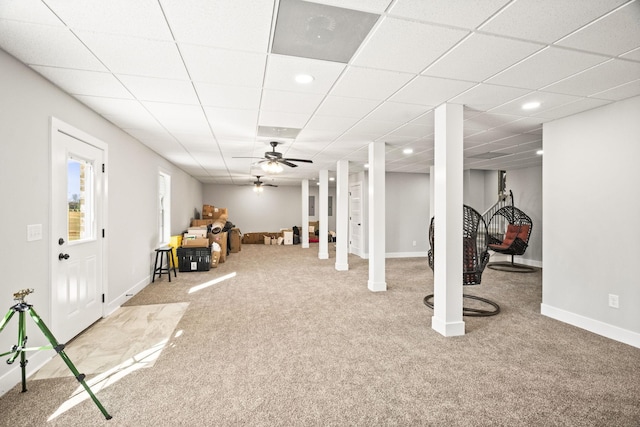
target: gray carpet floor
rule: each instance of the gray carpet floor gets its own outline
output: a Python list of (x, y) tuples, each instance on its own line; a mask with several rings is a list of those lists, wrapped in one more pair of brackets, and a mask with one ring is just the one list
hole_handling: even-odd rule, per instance
[[(332, 251), (330, 260), (317, 259), (317, 245), (303, 251), (299, 246), (247, 245), (210, 272), (180, 273), (170, 284), (164, 275), (125, 304), (138, 305), (186, 302), (190, 304), (153, 368), (134, 370), (96, 393), (114, 419), (106, 421), (92, 401), (86, 400), (51, 420), (47, 420), (78, 386), (74, 378), (30, 380), (28, 393), (20, 393), (19, 385), (0, 398), (0, 425), (7, 426), (374, 426), (640, 426), (640, 349), (619, 343), (540, 315), (541, 271), (531, 274), (505, 273), (487, 269), (481, 286), (465, 288), (465, 292), (498, 301), (503, 311), (497, 316), (485, 318), (465, 317), (466, 335), (447, 339), (430, 328), (432, 311), (423, 305), (423, 297), (433, 291), (433, 276), (425, 258), (387, 259), (386, 269), (387, 292), (373, 293), (367, 290), (368, 261), (350, 255), (348, 272), (335, 271)], [(193, 287), (227, 275), (234, 276), (190, 293)]]

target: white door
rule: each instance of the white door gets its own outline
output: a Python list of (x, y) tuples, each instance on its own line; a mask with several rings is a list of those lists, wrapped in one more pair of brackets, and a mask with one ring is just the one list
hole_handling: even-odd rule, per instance
[(360, 183), (350, 185), (349, 190), (349, 252), (362, 257), (361, 248), (362, 250), (362, 194), (361, 183)]
[(106, 147), (99, 141), (61, 122), (52, 119), (51, 184), (52, 224), (51, 228), (52, 244), (51, 256), (52, 288), (51, 292), (52, 304), (51, 310), (52, 316), (50, 329), (56, 338), (63, 343), (74, 337), (102, 317), (103, 313), (103, 213), (105, 194), (104, 164)]

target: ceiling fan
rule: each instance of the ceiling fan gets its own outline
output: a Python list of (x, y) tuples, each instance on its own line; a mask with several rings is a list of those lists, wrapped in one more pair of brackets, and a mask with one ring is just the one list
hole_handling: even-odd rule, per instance
[(263, 191), (263, 187), (267, 186), (274, 187), (278, 187), (277, 185), (266, 183), (260, 180), (261, 176), (256, 176), (256, 181), (254, 181), (252, 185), (254, 186), (253, 189), (254, 192), (261, 192)]
[(292, 167), (297, 167), (298, 165), (292, 162), (314, 163), (312, 160), (306, 159), (284, 158), (281, 153), (276, 151), (276, 147), (280, 144), (276, 141), (271, 141), (270, 144), (273, 150), (265, 152), (264, 157), (233, 157), (236, 158), (245, 158), (262, 159), (258, 162), (265, 172), (274, 173), (282, 172), (282, 164)]

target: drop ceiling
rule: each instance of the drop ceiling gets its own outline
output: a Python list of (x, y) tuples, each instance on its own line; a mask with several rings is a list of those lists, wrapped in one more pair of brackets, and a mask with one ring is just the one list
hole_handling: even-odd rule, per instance
[[(386, 142), (388, 172), (425, 173), (433, 163), (434, 108), (445, 102), (464, 105), (465, 168), (507, 170), (541, 165), (542, 124), (640, 94), (640, 0), (459, 0), (437, 1), (411, 0), (324, 0), (305, 2), (298, 0), (83, 0), (1, 0), (0, 5), (0, 47), (129, 134), (204, 183), (245, 183), (261, 171), (252, 159), (235, 157), (261, 157), (274, 139), (285, 157), (312, 159), (276, 176), (279, 185), (317, 177), (320, 170), (334, 171), (338, 160), (349, 160), (351, 171), (363, 170), (371, 141)], [(294, 81), (296, 74), (309, 74), (314, 80), (305, 86)], [(523, 110), (521, 105), (534, 100), (542, 104), (535, 110)], [(403, 154), (403, 148), (413, 148), (413, 154)]]

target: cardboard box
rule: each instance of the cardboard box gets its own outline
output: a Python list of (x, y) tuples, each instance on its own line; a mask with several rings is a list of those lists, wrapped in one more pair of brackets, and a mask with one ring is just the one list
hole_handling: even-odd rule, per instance
[(222, 232), (217, 234), (209, 233), (208, 236), (208, 240), (211, 246), (215, 241), (220, 247), (220, 256), (219, 263), (223, 263), (226, 261), (227, 249), (227, 245), (228, 239), (227, 232)]
[(220, 256), (220, 251), (212, 251), (211, 260), (211, 267), (213, 268), (217, 268), (219, 262)]
[(208, 271), (211, 267), (211, 252), (209, 248), (197, 248), (181, 247), (177, 249), (178, 266), (179, 272), (204, 271)]
[(208, 205), (204, 204), (202, 210), (202, 218), (203, 220), (208, 219), (214, 219), (214, 213), (215, 207), (212, 205)]
[(229, 238), (230, 247), (229, 250), (232, 253), (236, 253), (241, 251), (241, 233), (239, 228), (233, 228), (228, 232), (230, 233)]
[(282, 245), (284, 241), (284, 238), (282, 237), (278, 237), (276, 242), (278, 242), (275, 244), (279, 245)]
[(207, 233), (207, 227), (205, 226), (203, 227), (192, 227), (188, 229), (186, 234), (190, 235), (194, 235), (197, 237), (206, 237)]
[(272, 240), (271, 236), (267, 235), (265, 235), (264, 238), (264, 244), (267, 245), (271, 245), (271, 240)]
[(183, 238), (182, 245), (182, 247), (203, 247), (207, 248), (210, 246), (209, 239), (207, 238), (197, 237), (195, 238)]
[(283, 236), (283, 244), (286, 245), (293, 245), (293, 231), (284, 231), (282, 232)]
[(202, 219), (198, 220), (194, 219), (195, 220), (191, 220), (191, 224), (190, 225), (191, 227), (195, 227), (206, 226), (212, 224), (214, 221), (214, 219)]

